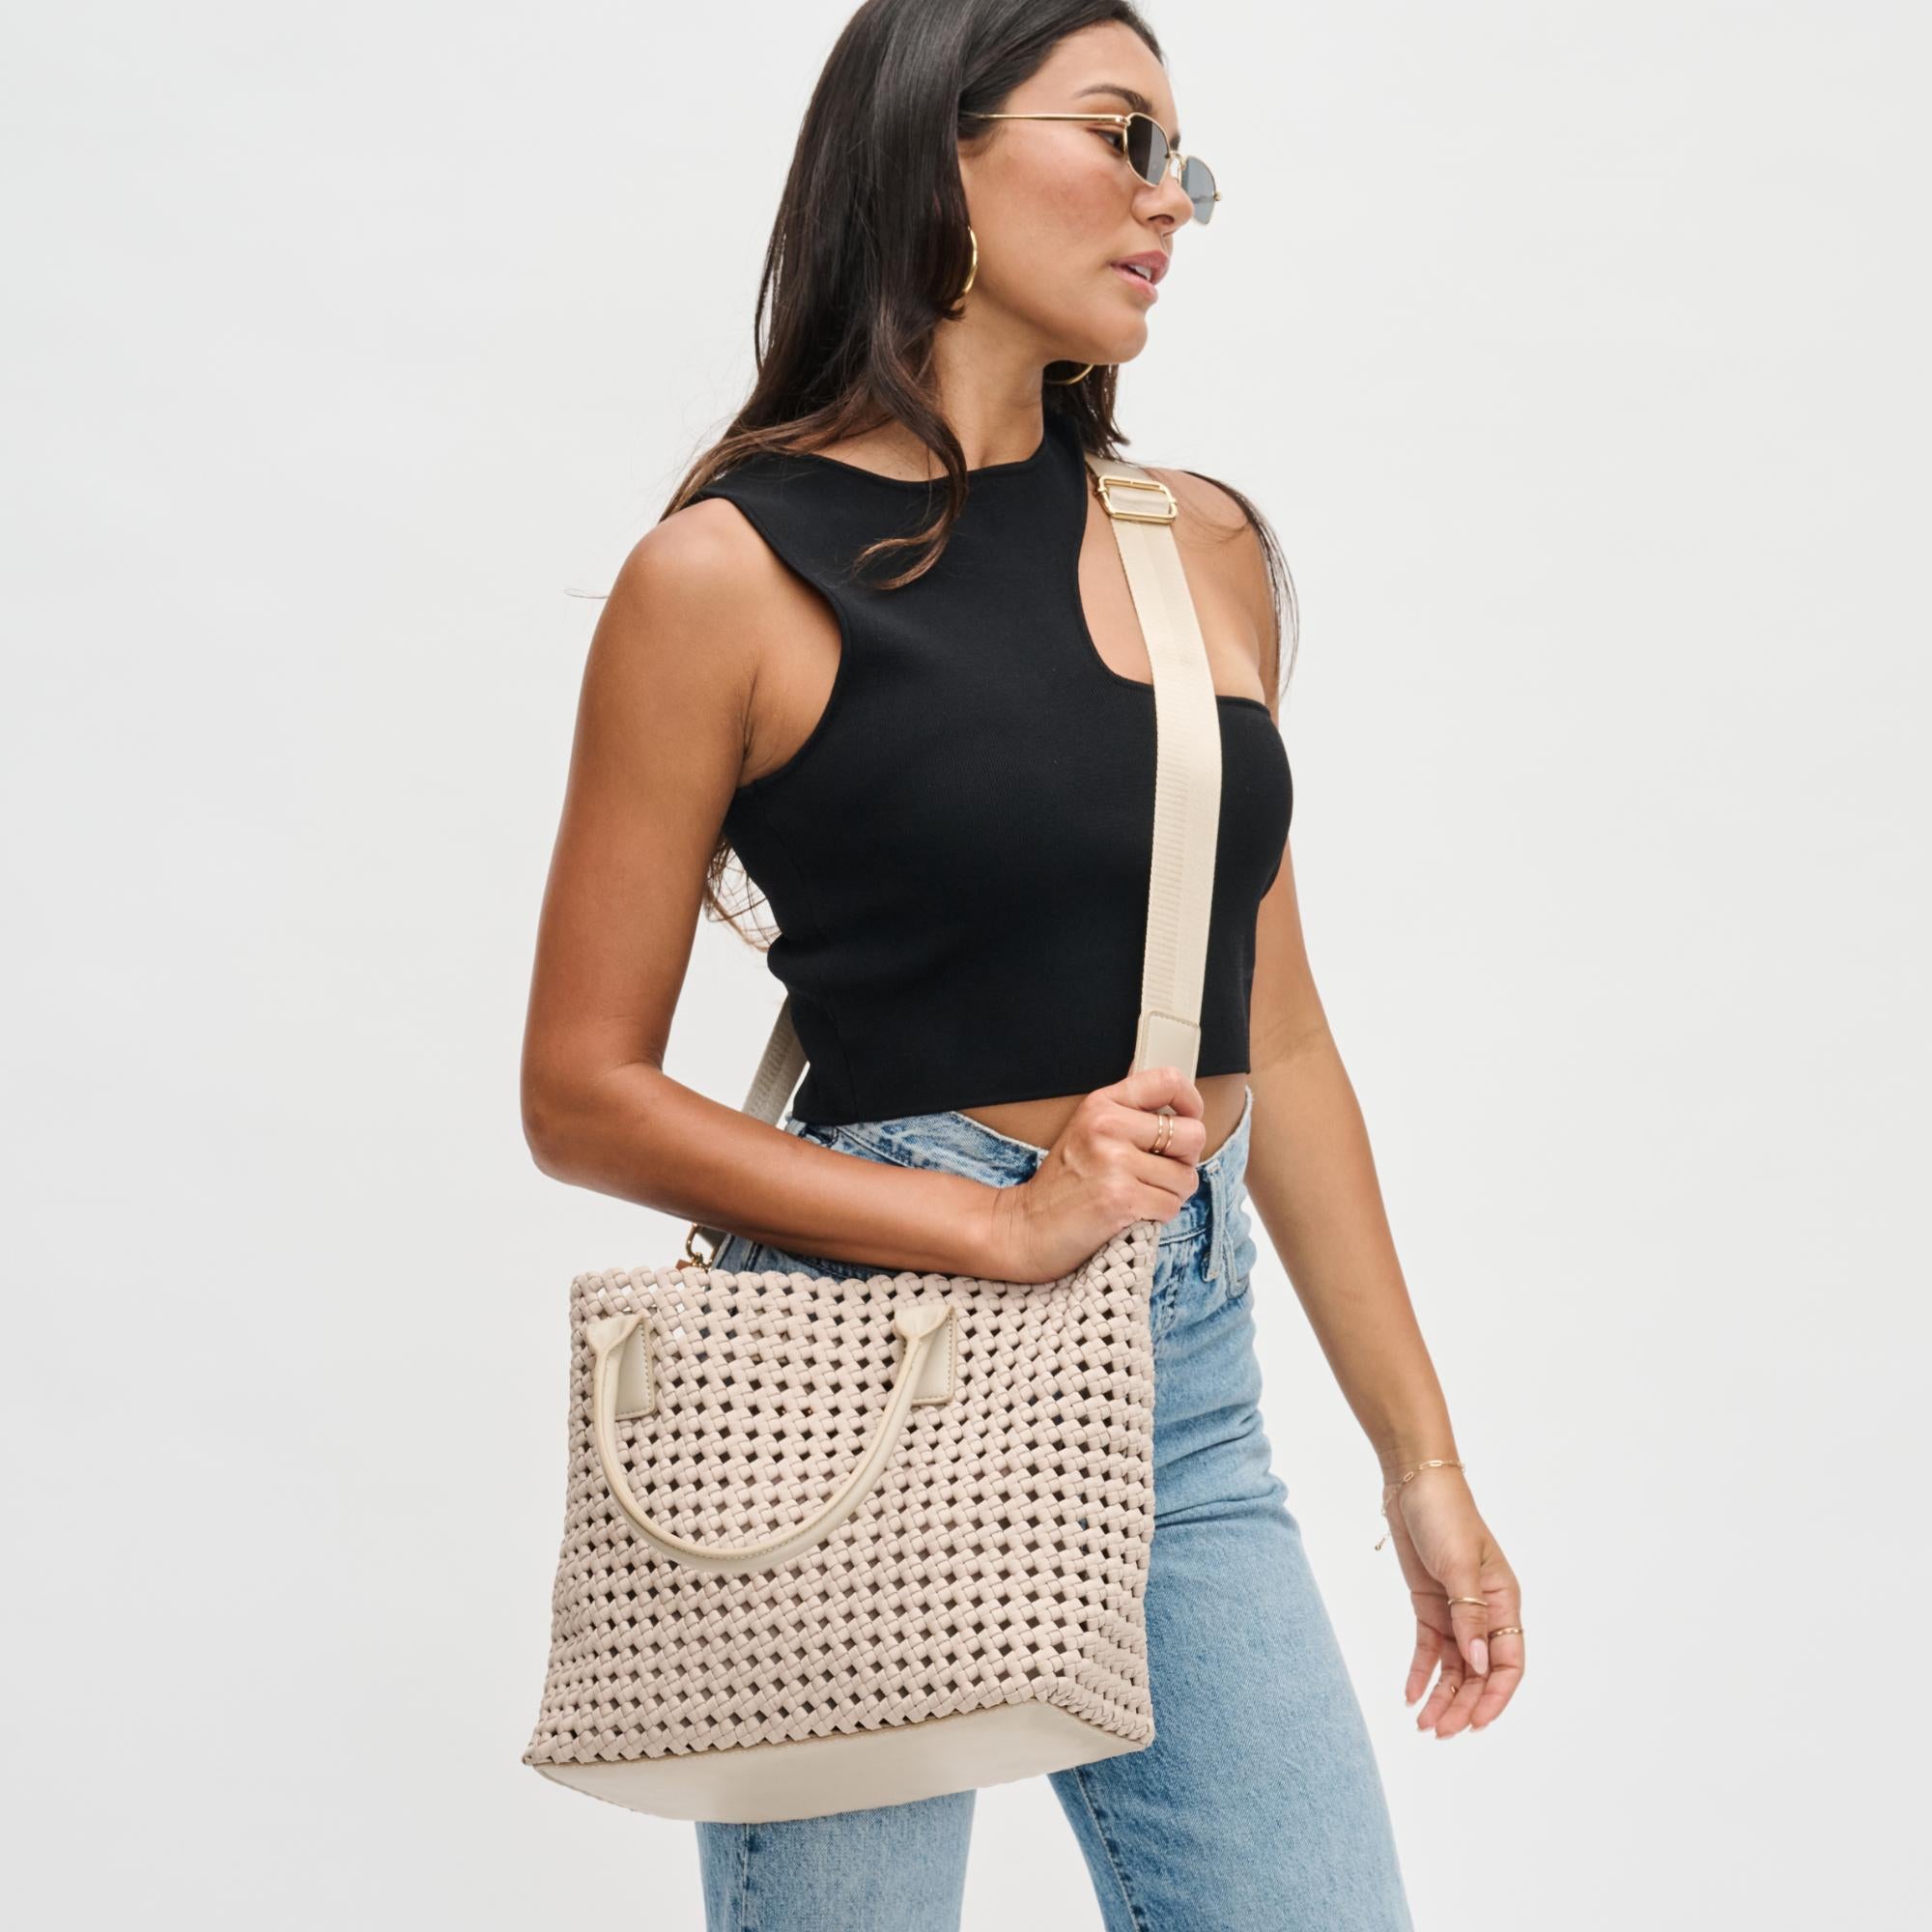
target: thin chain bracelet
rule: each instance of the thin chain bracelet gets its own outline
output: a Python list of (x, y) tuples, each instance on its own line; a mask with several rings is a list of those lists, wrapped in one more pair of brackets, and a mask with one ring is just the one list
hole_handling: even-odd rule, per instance
[[(1384, 1484), (1380, 1513), (1386, 1522), (1388, 1516), (1388, 1502), (1395, 1493), (1424, 1468), (1444, 1466), (1464, 1467), (1459, 1459), (1426, 1459), (1409, 1466), (1399, 1480)], [(1379, 1550), (1386, 1541), (1389, 1533), (1386, 1529), (1374, 1546), (1374, 1550)]]

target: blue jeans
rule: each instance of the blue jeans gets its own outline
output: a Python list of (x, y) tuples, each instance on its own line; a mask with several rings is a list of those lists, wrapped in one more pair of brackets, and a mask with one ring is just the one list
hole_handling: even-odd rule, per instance
[[(1162, 1230), (1150, 1307), (1155, 1364), (1155, 1523), (1145, 1600), (1155, 1740), (1147, 1747), (1048, 1775), (1089, 1867), (1108, 1932), (1412, 1932), (1383, 1791), (1364, 1719), (1263, 1432), (1250, 1293), (1254, 1247), (1243, 1179), (1253, 1103), (1249, 1091), (1238, 1126), (1200, 1168), (1198, 1189)], [(958, 1927), (976, 1793), (969, 1791), (792, 1821), (696, 1824), (708, 1932), (952, 1932)], [(1047, 1151), (951, 1111), (831, 1127), (783, 1121), (784, 1130), (865, 1159), (959, 1173), (997, 1186), (1027, 1180)], [(790, 1253), (729, 1236), (717, 1264), (865, 1276), (872, 1266)]]

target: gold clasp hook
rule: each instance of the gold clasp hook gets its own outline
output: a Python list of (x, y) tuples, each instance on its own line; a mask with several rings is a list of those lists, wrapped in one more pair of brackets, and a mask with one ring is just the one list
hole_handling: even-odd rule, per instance
[(685, 1242), (685, 1256), (673, 1264), (678, 1267), (694, 1266), (708, 1267), (715, 1264), (716, 1253), (707, 1254), (699, 1251), (694, 1244), (699, 1224), (694, 1223), (688, 1228)]

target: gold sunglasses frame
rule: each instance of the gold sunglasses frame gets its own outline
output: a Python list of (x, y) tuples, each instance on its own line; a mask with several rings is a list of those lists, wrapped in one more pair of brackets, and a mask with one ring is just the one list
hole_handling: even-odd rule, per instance
[[(1175, 148), (1166, 131), (1152, 116), (1137, 111), (1116, 113), (1102, 112), (1086, 113), (1049, 112), (1021, 113), (964, 110), (965, 118), (985, 120), (1056, 121), (1112, 125), (1121, 128), (1124, 139), (1128, 134), (1132, 121), (1145, 119), (1159, 133), (1169, 152), (1158, 181), (1148, 182), (1136, 172), (1136, 179), (1151, 186), (1157, 186), (1171, 169), (1186, 193), (1182, 169), (1189, 158), (1202, 158), (1216, 185), (1209, 202), (1219, 203), (1222, 194), (1210, 164), (1197, 155), (1184, 154)], [(1197, 212), (1191, 213), (1191, 219), (1207, 225), (1207, 218)]]

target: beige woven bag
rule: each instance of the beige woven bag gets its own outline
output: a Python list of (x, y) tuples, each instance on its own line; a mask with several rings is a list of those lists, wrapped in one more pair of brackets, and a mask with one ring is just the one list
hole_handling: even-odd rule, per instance
[[(1003, 1782), (1146, 1747), (1153, 1739), (1143, 1605), (1153, 1520), (1153, 1377), (1148, 1305), (1161, 1224), (1145, 1218), (1059, 1280), (1037, 1285), (908, 1270), (858, 1279), (716, 1269), (700, 1254), (667, 1266), (582, 1273), (573, 1282), (567, 1511), (539, 1719), (523, 1760), (557, 1782), (634, 1809), (678, 1818), (750, 1822), (819, 1815)], [(1219, 716), (1206, 650), (1173, 534), (1174, 497), (1138, 466), (1088, 456), (1110, 518), (1152, 664), (1157, 762), (1152, 868), (1135, 1065), (1195, 1066), (1221, 787)], [(783, 1007), (744, 1109), (776, 1123), (806, 1065)]]

